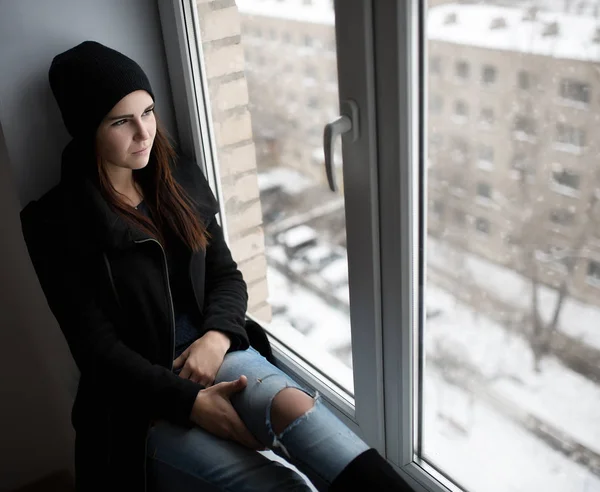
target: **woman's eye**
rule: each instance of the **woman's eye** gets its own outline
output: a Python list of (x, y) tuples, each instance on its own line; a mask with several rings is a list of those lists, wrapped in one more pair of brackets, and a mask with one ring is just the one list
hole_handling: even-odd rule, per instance
[(153, 112), (154, 110), (154, 108), (151, 108), (147, 110), (144, 114), (149, 114)]
[(122, 126), (122, 124), (123, 124), (128, 120), (120, 120), (116, 122), (111, 126)]

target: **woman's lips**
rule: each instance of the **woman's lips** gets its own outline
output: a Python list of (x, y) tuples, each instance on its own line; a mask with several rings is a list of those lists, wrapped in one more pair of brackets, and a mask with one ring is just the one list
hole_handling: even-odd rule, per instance
[(146, 148), (141, 150), (133, 153), (135, 155), (141, 155), (146, 154), (149, 149), (149, 147)]

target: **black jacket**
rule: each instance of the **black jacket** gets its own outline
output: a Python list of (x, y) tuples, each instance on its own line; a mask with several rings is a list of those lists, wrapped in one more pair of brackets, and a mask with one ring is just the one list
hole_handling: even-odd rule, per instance
[[(201, 385), (173, 374), (174, 332), (172, 306), (164, 251), (160, 243), (126, 222), (111, 209), (91, 180), (78, 172), (80, 162), (69, 146), (63, 155), (61, 182), (38, 200), (30, 202), (21, 212), (22, 229), (30, 256), (49, 306), (58, 322), (81, 374), (71, 417), (76, 434), (75, 459), (77, 490), (115, 490), (146, 491), (145, 456), (146, 434), (151, 420), (159, 418), (190, 427), (189, 415)], [(212, 235), (207, 250), (190, 255), (190, 284), (202, 316), (202, 333), (214, 329), (233, 334), (240, 350), (248, 347), (245, 317), (248, 296), (245, 282), (224, 240), (222, 231), (215, 219), (217, 204), (205, 178), (194, 161), (180, 158), (172, 167), (174, 177), (198, 204), (195, 210)]]

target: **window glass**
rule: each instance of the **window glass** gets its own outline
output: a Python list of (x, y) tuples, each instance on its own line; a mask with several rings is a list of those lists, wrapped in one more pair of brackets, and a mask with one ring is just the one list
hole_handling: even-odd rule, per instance
[(469, 75), (469, 66), (467, 62), (465, 61), (458, 61), (455, 65), (455, 74), (458, 79), (464, 80), (468, 79)]
[(583, 147), (585, 144), (585, 130), (581, 128), (577, 128), (571, 125), (561, 123), (557, 123), (556, 128), (556, 142), (566, 148), (572, 147), (577, 148)]
[(567, 226), (571, 225), (574, 221), (575, 216), (574, 212), (569, 210), (563, 209), (553, 209), (550, 213), (550, 221), (556, 224), (560, 225)]
[[(448, 112), (423, 114), (426, 151), (422, 166), (422, 227), (424, 255), (422, 264), (423, 312), (415, 334), (423, 367), (416, 385), (418, 401), (414, 415), (416, 434), (415, 454), (449, 483), (448, 490), (479, 492), (529, 491), (578, 492), (600, 491), (600, 273), (600, 174), (597, 161), (600, 149), (594, 139), (600, 119), (596, 91), (600, 58), (597, 23), (598, 5), (588, 2), (527, 2), (484, 0), (475, 2), (430, 1), (423, 17), (427, 57), (422, 63), (429, 102), (440, 94), (453, 105)], [(456, 125), (456, 117), (465, 117), (469, 106), (477, 109), (475, 124)], [(447, 61), (452, 77), (435, 77), (436, 60)], [(442, 153), (433, 135), (446, 136), (446, 147)], [(466, 84), (473, 75), (478, 83)]]
[(518, 114), (515, 118), (513, 127), (515, 138), (520, 139), (525, 139), (529, 137), (534, 137), (536, 134), (536, 127), (534, 119), (532, 117), (523, 115), (524, 114)]
[(481, 145), (479, 148), (479, 156), (478, 167), (482, 169), (491, 169), (494, 164), (494, 147), (487, 145)]
[(482, 83), (485, 85), (489, 85), (493, 84), (496, 80), (496, 68), (490, 65), (485, 65), (482, 70)]
[(557, 170), (559, 171), (554, 171), (552, 175), (554, 183), (562, 187), (568, 188), (572, 190), (578, 190), (580, 183), (580, 177), (577, 173), (567, 170)]
[[(277, 339), (293, 350), (308, 363), (306, 368), (315, 368), (353, 395), (349, 291), (341, 144), (339, 138), (334, 149), (334, 174), (340, 190), (334, 193), (329, 188), (324, 167), (323, 132), (325, 125), (339, 116), (335, 24), (335, 17), (331, 1), (236, 0), (236, 9), (230, 9), (227, 2), (214, 2), (211, 6), (199, 4), (198, 13), (211, 19), (199, 23), (206, 36), (203, 46), (218, 153), (226, 225), (233, 252), (247, 281), (250, 298), (248, 311)], [(231, 35), (237, 29), (257, 35), (240, 39)], [(211, 14), (220, 9), (223, 13), (236, 11), (236, 16)], [(223, 39), (215, 39), (215, 33), (223, 31)], [(307, 49), (317, 46), (329, 47), (322, 50)], [(238, 59), (247, 62), (238, 67)]]
[(477, 186), (477, 196), (489, 199), (492, 197), (491, 186), (487, 183), (478, 183)]
[(517, 74), (517, 80), (518, 88), (522, 90), (527, 90), (530, 88), (531, 82), (531, 78), (530, 73), (524, 70), (520, 70)]
[(467, 121), (468, 115), (468, 107), (466, 102), (462, 100), (459, 100), (454, 102), (454, 112), (453, 117), (454, 121), (458, 123), (463, 123)]
[(600, 262), (596, 261), (590, 261), (588, 265), (587, 274), (587, 281), (592, 284), (596, 286), (600, 286)]
[(588, 104), (590, 97), (590, 87), (588, 83), (571, 79), (561, 79), (559, 91), (561, 97), (567, 100), (584, 103)]

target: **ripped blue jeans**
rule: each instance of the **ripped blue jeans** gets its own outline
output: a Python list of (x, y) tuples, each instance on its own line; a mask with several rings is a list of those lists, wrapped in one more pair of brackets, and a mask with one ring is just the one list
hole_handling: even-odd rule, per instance
[[(318, 490), (327, 490), (328, 486), (350, 461), (368, 449), (367, 445), (326, 408), (318, 394), (313, 395), (268, 361), (252, 348), (227, 354), (214, 382), (233, 381), (243, 374), (249, 379), (247, 387), (231, 399), (232, 404), (252, 434), (262, 443), (306, 474)], [(185, 428), (160, 419), (149, 431), (147, 445), (147, 460), (148, 490), (159, 492), (176, 491), (215, 491), (220, 490), (240, 492), (299, 491), (311, 490), (299, 474), (256, 451), (251, 450), (235, 442), (221, 439), (196, 426)], [(298, 388), (314, 398), (314, 407), (290, 424), (278, 436), (272, 431), (270, 413), (272, 400), (281, 390), (289, 387)]]

